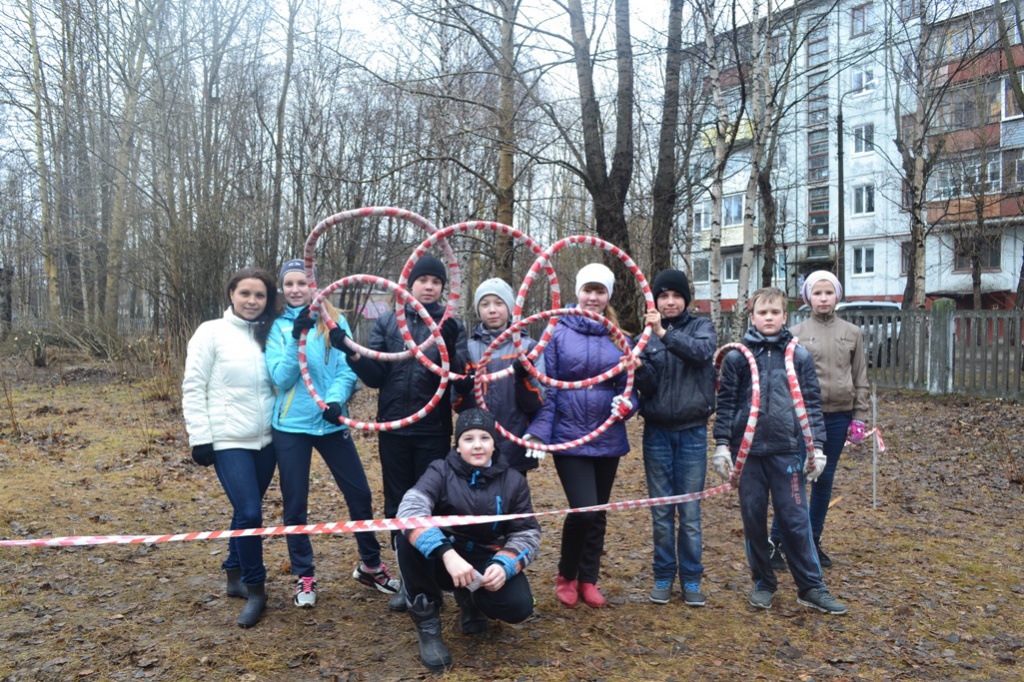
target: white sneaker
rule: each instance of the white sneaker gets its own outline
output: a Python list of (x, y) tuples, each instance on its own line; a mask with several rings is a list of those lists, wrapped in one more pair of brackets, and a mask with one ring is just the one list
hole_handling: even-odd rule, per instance
[(296, 591), (294, 599), (294, 605), (301, 608), (312, 608), (316, 604), (317, 586), (317, 581), (312, 575), (308, 577), (300, 577), (297, 582)]

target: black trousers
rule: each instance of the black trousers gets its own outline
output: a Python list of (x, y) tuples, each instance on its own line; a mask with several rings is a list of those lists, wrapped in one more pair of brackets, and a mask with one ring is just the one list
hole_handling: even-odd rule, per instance
[[(442, 559), (429, 559), (412, 545), (403, 534), (399, 534), (397, 540), (397, 552), (409, 603), (414, 602), (418, 594), (425, 594), (431, 602), (440, 607), (443, 601), (442, 591), (456, 589)], [(477, 607), (489, 618), (511, 623), (520, 623), (532, 614), (534, 602), (532, 592), (525, 574), (520, 572), (496, 591), (492, 592), (481, 587), (470, 594)], [(485, 547), (476, 546), (471, 549), (458, 549), (459, 554), (482, 574), (493, 556), (493, 552)]]
[(384, 501), (384, 511), (387, 518), (393, 518), (397, 513), (402, 497), (418, 481), (432, 461), (444, 458), (451, 449), (451, 440), (450, 436), (402, 435), (383, 431), (378, 434), (379, 451), (382, 473)]
[[(606, 527), (606, 511), (568, 514), (563, 525), (559, 574), (569, 580), (577, 579), (581, 582), (596, 583), (599, 577), (601, 556), (603, 552)], [(593, 457), (560, 455), (556, 454), (552, 457), (570, 508), (584, 507), (607, 503), (610, 498), (619, 463), (619, 457)]]

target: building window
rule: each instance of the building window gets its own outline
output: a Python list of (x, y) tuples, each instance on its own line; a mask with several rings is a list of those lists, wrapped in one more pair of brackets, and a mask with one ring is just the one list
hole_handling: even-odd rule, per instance
[(1017, 149), (1003, 150), (1003, 187), (1004, 191), (1016, 190), (1024, 186), (1024, 149)]
[(910, 269), (910, 261), (913, 248), (913, 243), (908, 241), (901, 243), (901, 275), (907, 275)]
[(723, 256), (722, 263), (722, 279), (726, 282), (738, 282), (739, 278), (739, 274), (742, 258), (739, 254), (734, 256)]
[(852, 73), (851, 80), (851, 87), (850, 92), (855, 93), (866, 93), (874, 90), (876, 85), (874, 74), (872, 69), (863, 69)]
[(873, 138), (874, 130), (873, 124), (865, 124), (854, 128), (854, 135), (855, 147), (854, 152), (857, 154), (872, 153), (874, 150)]
[(809, 126), (827, 123), (828, 117), (828, 81), (826, 72), (819, 72), (808, 77), (807, 109), (807, 121)]
[(979, 252), (980, 263), (982, 271), (999, 271), (1001, 267), (1001, 239), (999, 235), (983, 236), (956, 238), (954, 246), (954, 272), (971, 272), (971, 256), (972, 248), (976, 246)]
[(901, 19), (908, 20), (916, 17), (921, 14), (924, 0), (900, 0), (899, 7), (900, 15)]
[(827, 181), (829, 176), (829, 147), (828, 130), (818, 130), (808, 133), (808, 182), (818, 182)]
[(829, 187), (819, 187), (810, 189), (808, 195), (808, 234), (809, 238), (822, 237), (827, 237), (829, 233)]
[(855, 7), (851, 10), (851, 37), (855, 37), (866, 34), (870, 31), (870, 23), (871, 5), (868, 4)]
[(874, 185), (864, 185), (854, 188), (854, 194), (853, 211), (854, 215), (862, 215), (874, 213), (875, 208), (874, 201)]
[(704, 205), (702, 202), (694, 209), (692, 233), (695, 236), (700, 234), (705, 229), (710, 228), (710, 212), (704, 213)]
[(935, 199), (950, 199), (960, 197), (976, 197), (985, 194), (999, 192), (1002, 184), (1002, 159), (998, 156), (988, 159), (983, 165), (979, 156), (971, 155), (944, 164), (937, 168), (934, 174)]
[(811, 18), (808, 23), (809, 30), (807, 38), (807, 67), (810, 68), (824, 64), (828, 61), (828, 33), (827, 16), (824, 15)]
[(874, 274), (875, 269), (874, 264), (874, 246), (870, 247), (856, 247), (853, 251), (854, 258), (853, 269), (853, 275), (869, 275)]
[(1003, 107), (1003, 88), (1002, 81), (987, 81), (951, 90), (943, 106), (942, 117), (947, 128), (951, 130), (969, 129), (997, 122), (1001, 119)]
[(708, 282), (710, 278), (709, 273), (709, 259), (706, 257), (694, 257), (692, 261), (692, 272), (694, 282)]
[(737, 194), (723, 197), (723, 227), (729, 227), (737, 226), (743, 224), (743, 194)]
[[(1022, 114), (1013, 89), (1011, 80), (1008, 78), (1003, 78), (1003, 119), (1019, 118)], [(1023, 87), (1024, 85), (1024, 74), (1019, 73), (1018, 76), (1021, 81)]]

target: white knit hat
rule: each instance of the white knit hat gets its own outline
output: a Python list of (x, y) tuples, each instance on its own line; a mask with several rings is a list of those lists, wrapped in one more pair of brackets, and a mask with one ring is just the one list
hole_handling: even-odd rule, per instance
[(814, 285), (819, 282), (824, 281), (830, 282), (833, 286), (836, 293), (836, 298), (837, 302), (842, 300), (844, 295), (843, 288), (838, 279), (831, 271), (819, 270), (811, 273), (806, 276), (801, 292), (804, 302), (810, 305), (810, 296)]
[(599, 284), (605, 287), (610, 297), (613, 292), (615, 277), (613, 273), (608, 267), (601, 263), (590, 263), (579, 270), (576, 276), (576, 293), (577, 298), (586, 284)]

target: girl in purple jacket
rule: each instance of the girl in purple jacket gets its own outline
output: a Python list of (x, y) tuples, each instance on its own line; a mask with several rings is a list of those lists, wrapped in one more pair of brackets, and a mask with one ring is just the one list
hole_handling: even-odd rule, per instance
[[(593, 431), (606, 420), (613, 411), (627, 418), (634, 412), (629, 401), (620, 395), (626, 383), (626, 374), (622, 373), (607, 381), (584, 389), (572, 390), (549, 388), (543, 407), (527, 431), (526, 439), (551, 444), (572, 441)], [(610, 498), (620, 458), (630, 450), (624, 422), (620, 420), (599, 437), (582, 446), (553, 454), (555, 467), (570, 507), (584, 507), (607, 503)], [(589, 607), (602, 608), (606, 600), (597, 587), (606, 526), (606, 512), (569, 514), (564, 521), (556, 591), (557, 598), (567, 607), (575, 607), (580, 597)], [(584, 317), (575, 315), (561, 317), (543, 354), (547, 375), (563, 381), (577, 381), (595, 376), (615, 366), (630, 349), (618, 347), (602, 324)], [(614, 287), (614, 274), (604, 264), (592, 263), (582, 268), (576, 275), (577, 307), (601, 314), (617, 325), (616, 314), (608, 302)], [(544, 452), (530, 448), (526, 455), (543, 459)]]

